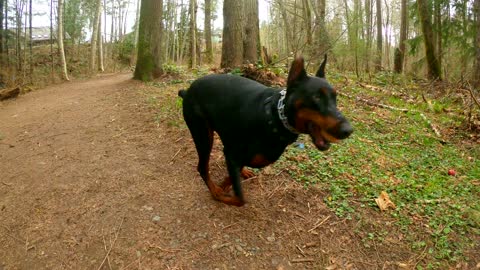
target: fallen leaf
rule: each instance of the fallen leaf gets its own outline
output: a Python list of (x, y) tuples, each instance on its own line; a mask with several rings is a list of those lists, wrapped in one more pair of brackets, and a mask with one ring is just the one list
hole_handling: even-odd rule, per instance
[(375, 201), (379, 207), (381, 211), (384, 211), (388, 209), (389, 208), (395, 209), (396, 207), (396, 206), (390, 199), (388, 194), (384, 191), (382, 191), (379, 197), (375, 199)]

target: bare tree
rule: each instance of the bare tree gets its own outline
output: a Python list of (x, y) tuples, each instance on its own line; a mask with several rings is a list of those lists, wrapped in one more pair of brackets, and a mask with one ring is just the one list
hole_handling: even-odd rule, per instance
[(376, 51), (377, 49), (377, 54), (375, 60), (375, 69), (379, 72), (382, 68), (382, 53), (383, 41), (382, 20), (382, 9), (381, 0), (376, 0), (376, 17), (377, 37), (377, 46)]
[(62, 66), (62, 74), (64, 79), (68, 81), (69, 79), (67, 70), (67, 66), (64, 49), (63, 36), (63, 0), (58, 0), (58, 8), (57, 12), (58, 16), (58, 21), (57, 38), (58, 48), (61, 60)]
[(243, 61), (243, 43), (242, 30), (243, 26), (242, 19), (242, 1), (234, 0), (224, 0), (223, 7), (224, 24), (223, 31), (222, 51), (221, 68), (227, 68), (225, 67), (231, 68), (236, 67), (241, 65)]
[(190, 0), (190, 5), (189, 9), (190, 17), (190, 68), (193, 68), (197, 66), (197, 61), (196, 63), (197, 57), (196, 51), (197, 47), (196, 26), (196, 11), (197, 9), (196, 4), (196, 0)]

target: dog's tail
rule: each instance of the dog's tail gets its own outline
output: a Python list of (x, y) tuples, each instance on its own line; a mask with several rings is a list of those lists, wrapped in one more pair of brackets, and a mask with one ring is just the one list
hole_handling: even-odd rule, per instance
[(178, 95), (179, 97), (184, 98), (187, 93), (187, 90), (181, 89), (183, 90), (179, 90)]

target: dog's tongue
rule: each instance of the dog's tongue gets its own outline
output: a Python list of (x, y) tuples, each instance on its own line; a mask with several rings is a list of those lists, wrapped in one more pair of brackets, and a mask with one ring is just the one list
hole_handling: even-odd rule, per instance
[(330, 147), (330, 143), (323, 137), (321, 133), (321, 129), (317, 128), (313, 123), (309, 123), (308, 126), (308, 130), (313, 142), (318, 149), (322, 151), (326, 150)]

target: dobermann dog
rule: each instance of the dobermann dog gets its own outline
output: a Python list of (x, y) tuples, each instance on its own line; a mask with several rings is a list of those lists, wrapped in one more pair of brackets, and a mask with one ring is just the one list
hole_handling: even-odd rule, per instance
[[(178, 95), (183, 98), (183, 116), (193, 138), (199, 158), (197, 170), (208, 187), (214, 199), (230, 205), (241, 206), (245, 203), (241, 187), (240, 177), (247, 178), (252, 177), (253, 173), (243, 167), (262, 168), (276, 161), (284, 151), (287, 146), (295, 141), (300, 133), (309, 134), (316, 147), (322, 151), (328, 150), (331, 143), (347, 138), (353, 131), (349, 121), (337, 110), (336, 92), (325, 78), (325, 68), (327, 57), (326, 55), (315, 76), (307, 76), (303, 58), (299, 57), (294, 60), (289, 71), (286, 90), (280, 91), (243, 77), (227, 74), (213, 74), (200, 78), (193, 82), (188, 90), (180, 90)], [(209, 168), (209, 161), (215, 130), (223, 143), (228, 176), (219, 187), (210, 179)], [(228, 191), (231, 184), (235, 195), (230, 195)]]

